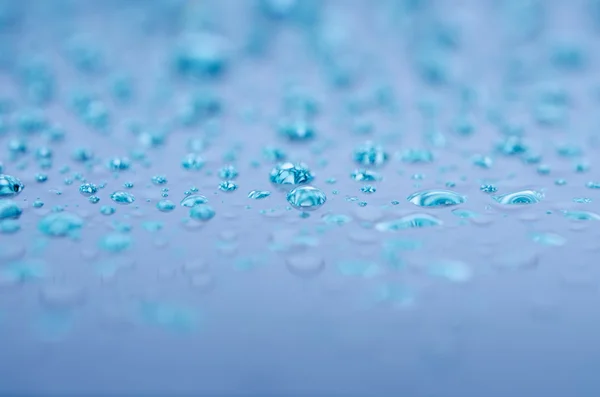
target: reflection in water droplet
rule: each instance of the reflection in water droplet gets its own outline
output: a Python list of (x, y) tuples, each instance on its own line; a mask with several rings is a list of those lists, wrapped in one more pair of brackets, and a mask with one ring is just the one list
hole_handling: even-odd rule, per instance
[(516, 192), (505, 194), (504, 195), (492, 196), (493, 199), (500, 204), (507, 205), (525, 205), (538, 203), (544, 198), (544, 194), (540, 192), (532, 190), (524, 190)]
[(395, 220), (391, 221), (378, 223), (375, 227), (377, 231), (395, 231), (407, 229), (412, 228), (420, 228), (438, 226), (444, 223), (439, 219), (427, 214), (411, 214)]
[(186, 197), (181, 200), (180, 204), (185, 207), (193, 207), (197, 205), (204, 204), (208, 202), (208, 200), (205, 196), (199, 195), (191, 195)]
[(84, 223), (82, 218), (74, 214), (63, 212), (56, 213), (52, 213), (47, 215), (41, 219), (38, 225), (38, 230), (47, 236), (58, 237), (62, 237), (66, 236), (73, 237), (77, 237), (79, 231), (83, 226)]
[(300, 186), (290, 191), (287, 195), (287, 202), (293, 207), (297, 209), (306, 211), (307, 210), (311, 211), (320, 208), (326, 201), (326, 195), (320, 190), (310, 186)]
[(298, 255), (294, 256), (289, 256), (286, 260), (287, 270), (288, 268), (289, 272), (299, 277), (305, 278), (309, 278), (314, 277), (321, 273), (325, 267), (325, 263), (323, 258), (317, 256), (305, 255)]
[(466, 198), (453, 191), (441, 190), (427, 190), (421, 191), (408, 196), (407, 200), (415, 205), (423, 207), (441, 207), (457, 205), (465, 202)]

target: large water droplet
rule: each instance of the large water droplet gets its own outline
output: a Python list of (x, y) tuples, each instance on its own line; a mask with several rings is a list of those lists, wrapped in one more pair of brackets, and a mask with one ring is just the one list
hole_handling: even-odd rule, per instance
[(287, 200), (290, 205), (297, 209), (306, 211), (307, 210), (311, 211), (320, 208), (326, 201), (326, 195), (319, 189), (309, 186), (300, 186), (290, 191), (287, 195)]
[(408, 196), (407, 200), (415, 205), (423, 207), (443, 207), (456, 205), (464, 203), (467, 199), (465, 197), (455, 192), (446, 190), (426, 190), (424, 191), (420, 191)]
[(9, 175), (4, 174), (0, 174), (0, 197), (9, 197), (18, 195), (22, 191), (24, 187), (23, 183), (17, 178)]
[(544, 193), (532, 190), (517, 191), (519, 192), (510, 193), (502, 195), (492, 196), (493, 199), (500, 204), (507, 205), (525, 205), (539, 203), (544, 197)]
[(413, 228), (420, 228), (438, 226), (444, 224), (441, 220), (430, 215), (418, 213), (409, 215), (403, 217), (392, 221), (376, 223), (375, 227), (377, 231), (395, 231)]

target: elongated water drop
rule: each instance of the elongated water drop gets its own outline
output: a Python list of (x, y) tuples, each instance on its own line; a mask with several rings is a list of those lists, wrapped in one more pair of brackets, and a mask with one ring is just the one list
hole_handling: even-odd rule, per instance
[(395, 220), (384, 222), (377, 223), (375, 226), (376, 230), (381, 231), (395, 231), (413, 228), (420, 228), (438, 226), (444, 224), (441, 220), (430, 215), (426, 214), (416, 213), (418, 214), (411, 214)]
[(134, 195), (130, 193), (122, 191), (119, 191), (115, 192), (110, 196), (113, 201), (119, 204), (127, 205), (132, 203), (136, 200), (135, 199)]
[(467, 199), (465, 197), (455, 192), (447, 190), (425, 190), (414, 193), (406, 198), (408, 201), (418, 206), (425, 207), (443, 207), (456, 205), (464, 203)]
[(507, 205), (526, 205), (538, 203), (544, 198), (544, 193), (533, 190), (524, 190), (516, 192), (505, 194), (504, 195), (492, 196), (493, 199), (500, 204)]

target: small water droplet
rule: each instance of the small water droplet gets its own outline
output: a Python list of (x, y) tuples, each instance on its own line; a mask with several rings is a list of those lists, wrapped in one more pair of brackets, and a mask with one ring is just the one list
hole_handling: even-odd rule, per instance
[(216, 214), (213, 208), (206, 204), (200, 204), (191, 208), (189, 215), (192, 219), (203, 221), (208, 221), (213, 218)]
[(355, 162), (364, 166), (380, 166), (387, 162), (388, 158), (388, 154), (384, 150), (382, 146), (374, 143), (370, 141), (367, 141), (356, 148), (353, 153), (353, 158)]
[(274, 168), (273, 168), (270, 174), (270, 182), (277, 185), (295, 185), (309, 183), (315, 178), (306, 165), (302, 163), (287, 163), (279, 164)]
[(375, 226), (376, 230), (384, 232), (387, 231), (396, 231), (408, 229), (413, 228), (420, 228), (438, 226), (444, 224), (441, 220), (430, 215), (417, 213), (409, 215), (403, 217), (392, 221), (384, 222), (377, 223)]
[(176, 207), (175, 203), (174, 203), (170, 200), (160, 200), (156, 205), (157, 209), (162, 212), (169, 212), (173, 211)]
[(238, 186), (235, 182), (231, 181), (221, 181), (219, 185), (219, 189), (224, 192), (232, 192), (236, 190), (237, 190)]

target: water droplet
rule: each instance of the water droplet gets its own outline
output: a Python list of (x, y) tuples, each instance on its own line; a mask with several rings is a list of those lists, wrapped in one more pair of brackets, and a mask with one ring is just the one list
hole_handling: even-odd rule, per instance
[(263, 199), (270, 196), (272, 192), (266, 191), (253, 190), (248, 194), (248, 198), (257, 200), (259, 199)]
[(354, 161), (361, 165), (368, 166), (380, 166), (387, 162), (388, 154), (384, 150), (382, 146), (369, 141), (367, 141), (356, 148), (353, 153), (353, 157)]
[(376, 172), (371, 170), (361, 169), (357, 169), (351, 174), (351, 178), (356, 181), (372, 182), (377, 181), (379, 181), (383, 178)]
[(293, 207), (297, 209), (306, 211), (307, 210), (311, 211), (320, 208), (326, 201), (326, 195), (320, 190), (310, 186), (300, 186), (290, 191), (287, 195), (287, 202)]
[(81, 185), (80, 186), (79, 191), (82, 195), (86, 196), (90, 196), (96, 193), (97, 193), (98, 189), (97, 186), (91, 183), (85, 183)]
[(40, 220), (38, 227), (39, 231), (48, 236), (57, 237), (78, 237), (78, 234), (84, 223), (82, 219), (77, 215), (65, 212), (59, 212), (57, 213), (50, 213)]
[(214, 217), (216, 213), (213, 208), (208, 205), (204, 204), (200, 204), (191, 208), (189, 215), (193, 219), (201, 221), (208, 221)]
[(566, 239), (558, 234), (552, 233), (535, 233), (531, 236), (533, 241), (542, 245), (551, 246), (561, 246), (566, 243)]
[(455, 209), (451, 211), (453, 214), (461, 218), (474, 218), (478, 217), (478, 214), (472, 211), (459, 209)]
[(588, 198), (573, 198), (573, 202), (578, 203), (591, 203), (592, 201), (592, 199)]
[(157, 209), (162, 212), (169, 212), (174, 210), (176, 206), (171, 200), (160, 200), (156, 205)]
[(500, 204), (507, 205), (525, 205), (539, 203), (544, 197), (544, 193), (532, 190), (524, 190), (516, 192), (505, 194), (504, 195), (492, 196), (493, 199)]
[(322, 216), (322, 220), (327, 224), (333, 224), (341, 226), (352, 221), (352, 217), (342, 214), (326, 214)]
[(121, 233), (111, 233), (101, 238), (99, 245), (100, 248), (106, 251), (116, 253), (121, 252), (127, 249), (131, 246), (133, 239), (129, 234)]
[(438, 226), (444, 223), (439, 219), (427, 214), (418, 214), (420, 213), (408, 215), (403, 217), (392, 221), (384, 222), (377, 223), (375, 226), (376, 230), (385, 232), (386, 231), (397, 231), (412, 228), (420, 228)]
[(39, 208), (43, 207), (44, 203), (40, 200), (35, 200), (33, 203), (33, 207), (35, 208)]
[(372, 194), (376, 192), (376, 187), (375, 187), (371, 185), (366, 185), (360, 188), (361, 192), (365, 193), (366, 194)]
[(5, 199), (0, 201), (0, 219), (16, 219), (20, 217), (22, 213), (22, 210), (17, 203), (11, 200)]
[(194, 153), (190, 153), (185, 156), (182, 160), (181, 164), (184, 169), (187, 170), (197, 171), (202, 169), (204, 167), (205, 163), (204, 159), (199, 155)]
[(19, 222), (17, 220), (13, 219), (3, 219), (5, 220), (0, 220), (0, 233), (7, 234), (11, 234), (15, 233), (19, 231), (21, 227)]
[(494, 185), (489, 184), (485, 184), (480, 186), (480, 191), (481, 191), (488, 194), (497, 192), (498, 188)]
[(302, 163), (297, 163), (295, 164), (287, 162), (287, 163), (278, 164), (275, 168), (273, 168), (270, 174), (270, 179), (271, 183), (279, 185), (295, 185), (309, 183), (315, 178), (306, 165)]
[(423, 191), (420, 191), (408, 196), (407, 200), (415, 205), (423, 207), (443, 207), (457, 205), (466, 202), (466, 197), (452, 191), (442, 190), (427, 190)]
[(156, 175), (152, 177), (151, 180), (154, 185), (163, 185), (167, 183), (168, 181), (165, 175)]
[(135, 201), (135, 197), (130, 193), (122, 191), (118, 191), (116, 192), (115, 192), (110, 196), (113, 201), (119, 204), (126, 205), (133, 203)]
[(23, 184), (18, 178), (8, 175), (4, 174), (0, 174), (0, 197), (9, 197), (18, 195), (24, 188)]
[(492, 167), (494, 162), (492, 158), (488, 156), (480, 155), (474, 155), (471, 160), (473, 164), (474, 165), (478, 167), (488, 169)]
[(224, 192), (232, 192), (236, 190), (237, 190), (238, 187), (236, 183), (232, 181), (221, 181), (219, 185), (219, 189)]
[(293, 122), (287, 122), (280, 124), (279, 129), (279, 134), (283, 137), (291, 141), (305, 141), (313, 139), (315, 135), (315, 131), (314, 127), (310, 125), (305, 121), (297, 121)]
[(208, 200), (205, 196), (199, 195), (189, 195), (181, 200), (180, 205), (182, 206), (191, 208), (201, 204), (204, 204), (208, 202)]
[(220, 169), (218, 174), (221, 179), (226, 180), (232, 180), (237, 178), (239, 174), (239, 173), (235, 167), (231, 165), (230, 165)]
[(107, 165), (110, 170), (117, 171), (124, 171), (129, 169), (131, 164), (131, 162), (128, 158), (124, 157), (120, 158), (116, 157), (109, 160)]
[(116, 212), (116, 208), (109, 206), (108, 206), (105, 205), (100, 208), (100, 213), (104, 215), (111, 215), (115, 213)]
[(569, 219), (574, 220), (600, 220), (600, 215), (597, 214), (592, 212), (584, 211), (570, 211), (564, 210), (566, 211), (562, 211), (564, 216)]
[(433, 276), (445, 279), (452, 282), (460, 283), (469, 281), (472, 277), (472, 270), (468, 265), (460, 261), (448, 260), (441, 260), (428, 265), (428, 273)]
[(299, 277), (306, 278), (311, 278), (316, 276), (322, 272), (325, 267), (325, 263), (323, 258), (317, 256), (305, 255), (294, 255), (286, 258), (286, 263), (288, 271), (293, 274)]

